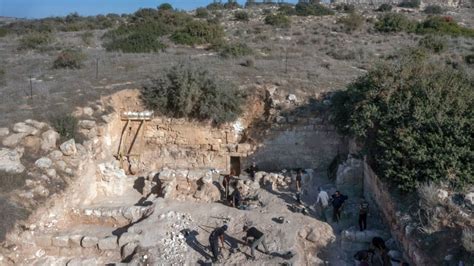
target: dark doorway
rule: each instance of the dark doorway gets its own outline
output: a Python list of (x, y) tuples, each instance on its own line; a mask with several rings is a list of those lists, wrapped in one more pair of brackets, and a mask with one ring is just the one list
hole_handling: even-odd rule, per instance
[(239, 176), (241, 172), (241, 162), (240, 157), (237, 157), (231, 156), (230, 161), (230, 171), (234, 173), (234, 175)]

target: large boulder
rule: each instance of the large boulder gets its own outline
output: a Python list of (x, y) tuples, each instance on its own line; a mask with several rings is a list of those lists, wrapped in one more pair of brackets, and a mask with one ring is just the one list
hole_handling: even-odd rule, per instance
[(60, 134), (53, 130), (49, 130), (43, 133), (42, 134), (42, 138), (41, 149), (44, 151), (49, 151), (55, 148), (56, 146), (57, 141), (60, 139)]
[(41, 130), (42, 129), (46, 127), (47, 125), (46, 123), (37, 121), (32, 119), (29, 119), (25, 120), (25, 123), (31, 125), (36, 128)]
[(67, 156), (71, 156), (76, 154), (77, 150), (74, 138), (69, 140), (60, 145), (60, 149), (63, 153), (63, 154)]
[(0, 128), (0, 137), (4, 137), (8, 135), (9, 135), (10, 131), (9, 132), (9, 128), (3, 127), (4, 128)]
[(16, 123), (13, 127), (13, 131), (16, 133), (24, 133), (28, 135), (35, 135), (39, 133), (39, 130), (34, 127), (22, 122), (18, 122), (20, 123)]
[(89, 129), (89, 130), (95, 127), (96, 126), (96, 122), (92, 120), (81, 120), (78, 122), (78, 126), (81, 128), (85, 129)]
[(103, 163), (98, 165), (98, 174), (97, 172), (98, 182), (97, 187), (99, 191), (106, 196), (121, 196), (126, 192), (128, 187), (132, 186), (134, 185), (129, 182), (133, 183), (133, 179), (129, 179), (125, 173), (125, 171), (118, 166), (118, 162), (111, 162)]
[(35, 166), (39, 168), (46, 169), (50, 168), (52, 165), (52, 160), (46, 157), (42, 157), (35, 162)]
[(467, 205), (471, 208), (474, 208), (474, 192), (471, 192), (467, 193), (464, 200), (466, 205)]
[(16, 147), (23, 139), (23, 138), (27, 136), (29, 134), (23, 133), (16, 133), (18, 134), (13, 134), (5, 138), (2, 142), (3, 146), (10, 147)]
[(0, 150), (0, 170), (3, 171), (10, 173), (22, 173), (25, 169), (20, 160), (23, 154), (20, 151), (16, 150), (12, 150), (4, 148), (3, 148), (1, 149)]

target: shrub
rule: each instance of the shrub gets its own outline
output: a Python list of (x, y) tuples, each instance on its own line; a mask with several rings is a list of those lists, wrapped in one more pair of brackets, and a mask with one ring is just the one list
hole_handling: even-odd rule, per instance
[(53, 116), (50, 120), (53, 127), (60, 135), (62, 140), (68, 140), (72, 138), (73, 138), (77, 140), (78, 131), (77, 133), (78, 127), (78, 122), (77, 118), (71, 115), (56, 115), (58, 116)]
[(234, 9), (241, 8), (242, 6), (238, 4), (236, 0), (228, 0), (228, 2), (224, 4), (224, 8), (227, 9)]
[(90, 45), (92, 44), (92, 40), (94, 36), (92, 32), (91, 31), (87, 31), (85, 32), (80, 35), (82, 42), (86, 45)]
[(469, 162), (472, 155), (473, 129), (474, 92), (472, 88), (473, 81), (462, 71), (445, 65), (411, 56), (403, 56), (397, 62), (378, 66), (348, 86), (347, 90), (336, 93), (332, 100), (332, 108), (333, 122), (341, 133), (352, 135), (361, 140), (374, 168), (378, 175), (391, 181), (401, 189), (407, 191), (415, 188), (422, 182), (446, 182), (459, 187), (474, 183), (472, 163)]
[(342, 3), (344, 4), (340, 4), (335, 7), (337, 11), (343, 12), (346, 13), (352, 13), (356, 11), (356, 9), (354, 5), (352, 4), (348, 4)]
[(392, 9), (392, 5), (385, 3), (383, 4), (381, 4), (376, 10), (376, 11), (381, 12), (390, 12)]
[(389, 13), (382, 15), (375, 24), (375, 28), (377, 31), (384, 32), (392, 32), (409, 31), (413, 30), (416, 26), (414, 22), (410, 21), (405, 15), (396, 13)]
[(447, 40), (444, 38), (437, 36), (431, 35), (427, 35), (420, 39), (418, 43), (419, 46), (435, 53), (440, 53), (447, 49)]
[(289, 16), (296, 15), (296, 13), (295, 9), (293, 5), (285, 4), (283, 5), (281, 5), (278, 10), (279, 13)]
[(235, 12), (234, 15), (235, 19), (239, 21), (249, 21), (249, 14), (247, 12), (243, 11), (237, 11), (239, 12)]
[(271, 15), (267, 15), (264, 20), (266, 24), (281, 28), (285, 28), (290, 27), (290, 23), (291, 23), (290, 19), (285, 15), (281, 14), (269, 14)]
[(207, 9), (201, 7), (196, 9), (196, 17), (201, 18), (207, 18), (209, 17), (209, 13)]
[(221, 42), (224, 35), (223, 29), (217, 24), (206, 22), (208, 21), (192, 21), (187, 23), (183, 28), (175, 32), (171, 37), (174, 42), (178, 44), (188, 45), (203, 44), (209, 43), (213, 44)]
[(227, 58), (231, 58), (231, 57), (235, 58), (249, 55), (253, 54), (253, 53), (252, 49), (245, 44), (243, 43), (238, 43), (236, 44), (231, 44), (225, 45), (221, 48), (220, 55)]
[(9, 33), (8, 29), (1, 27), (0, 28), (0, 38), (4, 37)]
[(163, 51), (166, 47), (159, 39), (159, 37), (143, 32), (138, 32), (123, 36), (111, 40), (104, 43), (104, 47), (109, 51), (120, 51), (126, 53), (147, 53)]
[(428, 5), (428, 7), (427, 5), (423, 11), (424, 13), (429, 14), (442, 14), (443, 12), (443, 8), (441, 6), (437, 5)]
[(298, 16), (317, 16), (334, 15), (334, 13), (335, 12), (321, 4), (317, 3), (299, 3), (295, 5), (295, 11)]
[(20, 42), (19, 47), (20, 50), (31, 49), (37, 49), (41, 47), (43, 47), (52, 42), (53, 38), (49, 33), (47, 33), (34, 32), (29, 34), (22, 37), (19, 41)]
[(61, 68), (78, 69), (82, 67), (82, 64), (85, 58), (85, 56), (81, 51), (77, 50), (68, 49), (61, 52), (60, 53), (53, 63), (53, 68), (57, 69)]
[(357, 30), (361, 28), (365, 22), (365, 18), (361, 15), (357, 13), (353, 12), (355, 13), (350, 13), (349, 15), (342, 17), (337, 20), (338, 23), (341, 24), (346, 32), (352, 32)]
[(158, 10), (164, 11), (168, 11), (173, 10), (173, 8), (171, 4), (167, 3), (165, 3), (161, 4), (158, 8)]
[(400, 2), (398, 6), (400, 7), (409, 8), (419, 8), (420, 6), (421, 1), (419, 0), (405, 0), (401, 2)]
[(463, 27), (459, 25), (450, 17), (432, 16), (421, 22), (417, 25), (416, 32), (420, 34), (442, 34), (454, 36), (474, 37), (474, 29)]
[(470, 54), (468, 55), (467, 55), (464, 57), (465, 61), (468, 65), (474, 65), (474, 54)]
[(6, 84), (5, 71), (3, 68), (0, 68), (0, 86), (2, 86)]
[(207, 6), (206, 8), (213, 11), (217, 10), (221, 10), (224, 9), (224, 5), (221, 3), (215, 2), (217, 3), (212, 3)]
[(183, 64), (178, 64), (170, 69), (165, 76), (157, 80), (153, 80), (150, 85), (144, 86), (141, 92), (141, 98), (147, 107), (169, 116), (180, 118), (187, 117), (202, 120), (210, 120), (217, 124), (228, 122), (235, 120), (242, 111), (241, 106), (243, 102), (243, 97), (234, 85), (216, 79), (207, 71), (199, 68), (187, 66)]

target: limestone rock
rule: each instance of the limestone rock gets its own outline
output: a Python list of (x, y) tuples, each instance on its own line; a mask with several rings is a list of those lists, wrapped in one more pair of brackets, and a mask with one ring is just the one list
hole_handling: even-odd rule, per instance
[(50, 235), (40, 235), (35, 237), (35, 243), (39, 246), (43, 247), (44, 248), (50, 247), (52, 244), (52, 236)]
[(4, 137), (8, 135), (9, 135), (10, 131), (9, 132), (9, 128), (3, 127), (1, 128), (0, 129), (0, 137)]
[(46, 123), (37, 121), (32, 119), (28, 119), (24, 121), (26, 122), (24, 123), (26, 123), (33, 126), (34, 127), (41, 130), (42, 129), (46, 127), (47, 125)]
[(56, 236), (52, 238), (52, 245), (56, 247), (70, 247), (69, 238), (66, 234), (66, 236)]
[(46, 169), (50, 168), (52, 165), (52, 160), (46, 157), (42, 157), (35, 162), (35, 166), (39, 168)]
[(117, 236), (108, 236), (108, 237), (101, 239), (98, 242), (98, 248), (101, 250), (112, 250), (118, 248), (117, 241)]
[(159, 179), (162, 181), (170, 181), (176, 179), (176, 172), (173, 170), (166, 168), (162, 170), (159, 175)]
[(13, 131), (16, 133), (24, 133), (27, 135), (35, 135), (39, 133), (39, 132), (40, 131), (35, 128), (22, 122), (18, 122), (20, 123), (16, 123), (13, 127)]
[(449, 195), (448, 191), (441, 189), (437, 189), (437, 197), (442, 201), (446, 200), (449, 196)]
[(464, 200), (466, 204), (467, 205), (472, 208), (474, 207), (474, 192), (471, 192), (467, 193)]
[(44, 187), (45, 186), (39, 185), (37, 186), (31, 191), (35, 194), (43, 197), (47, 197), (49, 194), (49, 190)]
[(136, 241), (132, 242), (130, 242), (125, 245), (121, 248), (121, 255), (122, 259), (125, 259), (129, 257), (135, 253), (137, 249), (138, 246), (138, 242)]
[(49, 130), (43, 133), (42, 134), (42, 138), (41, 149), (44, 151), (49, 151), (55, 148), (56, 146), (57, 141), (60, 139), (60, 134), (53, 130)]
[(138, 241), (139, 237), (139, 235), (135, 233), (125, 232), (120, 237), (118, 241), (120, 248), (128, 243), (135, 241)]
[(61, 160), (63, 156), (63, 153), (62, 152), (58, 150), (55, 150), (53, 151), (48, 155), (50, 159), (57, 161)]
[(23, 154), (16, 150), (12, 150), (4, 148), (0, 149), (0, 170), (3, 171), (10, 173), (22, 173), (25, 169), (20, 160)]
[(31, 151), (35, 152), (39, 151), (39, 150), (41, 146), (41, 138), (34, 136), (27, 136), (22, 140), (21, 145), (22, 145), (26, 148), (27, 148)]
[(60, 145), (60, 149), (63, 153), (63, 154), (67, 156), (71, 156), (75, 154), (76, 154), (77, 151), (75, 141), (74, 139), (71, 139), (67, 141)]
[(7, 147), (14, 147), (18, 145), (23, 139), (23, 138), (27, 136), (29, 134), (23, 133), (16, 133), (18, 134), (13, 134), (3, 139), (2, 144)]
[(96, 126), (96, 122), (93, 120), (81, 120), (78, 122), (78, 126), (81, 128), (85, 129), (89, 129), (89, 130), (95, 127)]
[(55, 169), (48, 169), (46, 172), (47, 176), (51, 178), (55, 178), (57, 175), (57, 173)]
[(129, 183), (134, 181), (133, 179), (129, 179), (125, 173), (123, 169), (119, 168), (118, 164), (113, 162), (108, 162), (104, 163), (98, 165), (98, 171), (97, 176), (100, 182), (98, 182), (98, 188), (104, 195), (109, 196), (119, 196), (123, 194), (127, 190), (128, 186), (133, 185)]
[(94, 112), (94, 110), (90, 107), (84, 107), (83, 110), (83, 114), (87, 116), (91, 116), (89, 117), (93, 116)]
[(297, 99), (296, 95), (292, 94), (290, 94), (287, 96), (287, 100), (291, 102), (296, 102), (297, 100)]
[(205, 173), (207, 174), (201, 178), (201, 181), (205, 184), (212, 184), (213, 178), (212, 179), (212, 174), (211, 172), (207, 172), (209, 173)]
[(83, 237), (82, 235), (71, 235), (69, 238), (72, 246), (76, 246), (77, 247), (81, 246), (81, 241)]
[(57, 166), (59, 170), (64, 171), (67, 169), (67, 165), (66, 162), (65, 162), (61, 160), (56, 162), (56, 166)]
[(81, 241), (81, 246), (85, 248), (87, 248), (96, 247), (99, 241), (100, 240), (96, 237), (90, 236), (84, 236)]

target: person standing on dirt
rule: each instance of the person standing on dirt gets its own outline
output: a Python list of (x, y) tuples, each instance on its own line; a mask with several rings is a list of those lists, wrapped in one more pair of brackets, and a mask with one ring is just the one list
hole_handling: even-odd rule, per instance
[(215, 263), (219, 261), (219, 238), (222, 244), (222, 248), (224, 248), (224, 233), (228, 228), (227, 224), (217, 228), (212, 231), (209, 237), (210, 246), (213, 257), (211, 261)]
[(264, 233), (263, 233), (254, 227), (249, 228), (248, 226), (244, 226), (242, 231), (246, 232), (246, 236), (242, 239), (247, 243), (248, 242), (248, 238), (252, 236), (253, 240), (250, 246), (251, 248), (251, 259), (255, 260), (255, 250), (258, 246), (261, 243), (265, 250), (265, 254), (269, 254), (269, 252), (266, 245), (265, 237)]
[(344, 205), (344, 203), (347, 199), (348, 197), (344, 195), (341, 194), (340, 191), (336, 191), (335, 194), (332, 195), (332, 200), (331, 198), (333, 209), (333, 221), (337, 222), (338, 223), (340, 221), (341, 217), (341, 212)]
[(325, 222), (326, 218), (326, 213), (325, 213), (329, 203), (329, 196), (327, 192), (322, 189), (322, 187), (318, 187), (318, 191), (319, 191), (316, 203), (316, 205), (321, 213), (321, 217)]
[(250, 177), (253, 179), (255, 177), (255, 173), (259, 171), (259, 170), (255, 162), (252, 162), (252, 165), (247, 169), (247, 173), (248, 172)]
[(302, 181), (302, 171), (300, 169), (297, 171), (296, 178), (296, 189), (297, 193), (301, 191)]
[(361, 198), (361, 201), (359, 205), (359, 217), (358, 221), (360, 229), (360, 231), (363, 231), (367, 229), (367, 218), (369, 205), (367, 201), (363, 198)]
[(241, 193), (242, 187), (238, 187), (238, 189), (235, 189), (232, 195), (232, 199), (231, 204), (232, 207), (239, 208), (241, 205), (242, 201), (242, 197)]
[(224, 176), (223, 183), (225, 198), (226, 201), (230, 200), (229, 199), (230, 190), (230, 186), (232, 179), (232, 177), (234, 173), (235, 172), (231, 171), (230, 174)]

